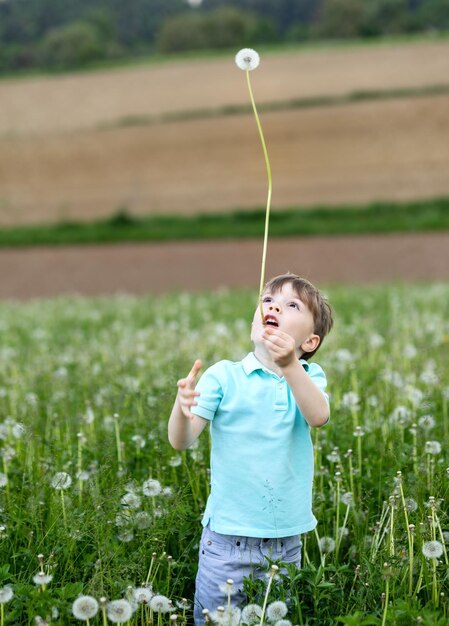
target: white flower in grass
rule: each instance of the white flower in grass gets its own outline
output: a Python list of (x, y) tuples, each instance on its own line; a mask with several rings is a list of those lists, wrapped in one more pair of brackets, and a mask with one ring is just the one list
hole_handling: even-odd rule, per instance
[(139, 435), (135, 435), (131, 438), (132, 440), (136, 446), (136, 448), (140, 448), (141, 449), (145, 447), (146, 443), (145, 439), (141, 436)]
[(134, 539), (134, 535), (132, 531), (130, 530), (124, 530), (124, 531), (118, 534), (117, 536), (120, 541), (124, 543), (128, 543), (132, 541)]
[(277, 620), (279, 621), (275, 622), (274, 626), (292, 626), (292, 625), (291, 621), (286, 619), (281, 619), (283, 620)]
[(115, 525), (119, 527), (127, 526), (132, 520), (132, 514), (130, 510), (128, 509), (124, 509), (124, 510), (118, 513), (115, 518)]
[(260, 57), (258, 53), (254, 50), (249, 48), (244, 48), (237, 53), (235, 57), (235, 61), (238, 68), (245, 71), (247, 70), (251, 71), (255, 69), (259, 66), (260, 61)]
[(136, 601), (140, 604), (149, 604), (151, 600), (155, 595), (150, 587), (138, 587), (133, 590), (133, 596)]
[(221, 606), (214, 611), (210, 614), (211, 620), (216, 623), (225, 626), (238, 626), (240, 622), (241, 615), (241, 611), (237, 606), (232, 606), (230, 612), (226, 609)]
[(64, 490), (70, 487), (72, 483), (72, 478), (68, 473), (64, 472), (58, 472), (53, 478), (51, 482), (52, 487), (57, 490)]
[(435, 427), (435, 420), (433, 416), (431, 415), (425, 415), (421, 417), (420, 417), (418, 421), (418, 426), (424, 430), (429, 430)]
[(111, 622), (116, 623), (124, 623), (128, 621), (132, 616), (132, 609), (131, 605), (127, 600), (123, 599), (118, 599), (120, 600), (115, 600), (108, 603), (106, 609), (108, 618)]
[(159, 613), (165, 613), (171, 611), (173, 608), (171, 601), (166, 596), (160, 595), (154, 595), (150, 601), (150, 607), (154, 612)]
[(440, 454), (441, 452), (442, 447), (440, 442), (436, 441), (427, 441), (425, 444), (425, 451), (427, 454), (436, 455)]
[(241, 616), (241, 623), (250, 626), (254, 625), (259, 623), (262, 615), (262, 609), (259, 605), (255, 604), (249, 604), (243, 608)]
[(88, 595), (82, 595), (77, 598), (74, 602), (72, 606), (72, 612), (75, 618), (84, 621), (86, 621), (92, 618), (97, 614), (99, 607), (97, 600), (93, 597)]
[(425, 557), (429, 559), (436, 559), (441, 557), (443, 553), (443, 545), (438, 541), (428, 541), (423, 544), (422, 548), (422, 552)]
[(158, 495), (162, 492), (162, 488), (160, 482), (155, 479), (149, 479), (143, 482), (142, 491), (145, 496), (153, 497)]
[(447, 544), (449, 544), (449, 531), (443, 531), (442, 533), (444, 541)]
[(350, 506), (352, 505), (354, 501), (353, 494), (350, 492), (346, 492), (342, 494), (340, 499), (342, 503), (346, 505), (346, 506)]
[(230, 579), (227, 579), (225, 583), (220, 585), (219, 586), (220, 591), (227, 595), (233, 595), (238, 592), (237, 591), (233, 580), (229, 578)]
[(127, 492), (121, 499), (121, 503), (122, 505), (131, 509), (139, 509), (141, 505), (141, 500), (140, 496), (132, 492)]
[(8, 483), (8, 479), (6, 475), (5, 474), (0, 472), (0, 487), (4, 487)]
[(346, 408), (353, 409), (357, 408), (359, 404), (359, 397), (357, 393), (352, 391), (351, 391), (344, 393), (341, 400), (341, 406)]
[(405, 507), (408, 512), (414, 512), (418, 509), (418, 505), (416, 501), (414, 499), (410, 498), (406, 498), (404, 499), (405, 505)]
[(14, 595), (14, 593), (11, 587), (9, 586), (5, 586), (1, 588), (0, 589), (0, 604), (4, 604), (10, 601)]
[(181, 465), (182, 463), (182, 457), (180, 456), (174, 456), (168, 461), (168, 465), (172, 467), (177, 467)]
[(411, 418), (411, 413), (410, 409), (404, 406), (398, 405), (392, 412), (390, 416), (390, 421), (393, 423), (404, 422), (408, 423)]
[(45, 574), (43, 571), (40, 572), (33, 576), (33, 582), (37, 585), (45, 585), (51, 582), (53, 576), (49, 574)]
[(135, 516), (135, 525), (137, 529), (142, 530), (143, 530), (150, 527), (152, 523), (152, 520), (150, 514), (144, 511), (139, 511)]
[(188, 3), (190, 7), (195, 8), (199, 7), (202, 4), (203, 0), (187, 0), (187, 4)]
[(334, 551), (336, 546), (335, 540), (333, 538), (329, 537), (322, 537), (319, 541), (319, 547), (321, 552), (326, 553), (330, 553)]
[(283, 619), (287, 614), (288, 610), (287, 606), (284, 602), (280, 601), (274, 601), (268, 605), (266, 610), (266, 614), (268, 621), (272, 622), (276, 622)]

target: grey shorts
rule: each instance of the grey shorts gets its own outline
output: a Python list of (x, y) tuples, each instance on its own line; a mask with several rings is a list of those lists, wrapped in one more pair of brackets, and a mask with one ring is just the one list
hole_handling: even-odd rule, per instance
[(302, 545), (299, 535), (274, 539), (266, 539), (219, 534), (213, 531), (208, 526), (203, 529), (199, 550), (199, 560), (194, 603), (194, 618), (196, 626), (202, 626), (204, 622), (202, 611), (204, 607), (214, 612), (218, 606), (227, 606), (227, 595), (219, 588), (229, 579), (233, 580), (236, 593), (232, 595), (231, 601), (232, 605), (242, 605), (246, 600), (243, 590), (243, 579), (252, 575), (253, 578), (263, 579), (268, 572), (271, 562), (294, 563), (299, 570), (301, 563), (301, 551)]

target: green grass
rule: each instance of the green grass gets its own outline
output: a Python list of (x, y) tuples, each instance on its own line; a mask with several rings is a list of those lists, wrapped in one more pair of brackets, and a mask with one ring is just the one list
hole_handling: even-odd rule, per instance
[[(136, 217), (122, 210), (109, 219), (90, 222), (63, 222), (56, 224), (13, 227), (0, 229), (0, 246), (4, 247), (156, 241), (169, 241), (257, 237), (263, 236), (265, 209), (258, 209), (218, 214), (203, 214), (190, 217), (180, 216), (162, 216)], [(376, 203), (359, 207), (321, 207), (305, 209), (272, 210), (270, 221), (270, 237), (336, 235), (385, 234), (389, 233), (443, 231), (449, 230), (449, 198), (436, 199), (403, 203)]]
[[(176, 453), (167, 442), (167, 422), (176, 392), (176, 381), (188, 372), (194, 359), (201, 358), (205, 367), (220, 359), (240, 360), (250, 349), (250, 325), (257, 298), (256, 291), (220, 291), (216, 293), (172, 294), (159, 297), (65, 298), (26, 302), (0, 302), (0, 557), (0, 588), (11, 586), (14, 595), (4, 606), (5, 626), (31, 626), (38, 615), (45, 619), (56, 607), (60, 615), (50, 623), (65, 626), (78, 624), (71, 614), (71, 604), (80, 592), (111, 600), (123, 597), (148, 578), (155, 591), (176, 600), (182, 597), (192, 600), (201, 514), (209, 491), (209, 436), (204, 431), (196, 448)], [(448, 622), (449, 573), (446, 547), (439, 561), (423, 557), (423, 544), (430, 539), (449, 542), (449, 449), (449, 286), (445, 284), (364, 286), (325, 289), (335, 313), (336, 326), (315, 357), (328, 375), (332, 419), (327, 427), (312, 431), (315, 453), (314, 511), (318, 521), (317, 532), (304, 535), (303, 568), (273, 586), (269, 601), (282, 599), (290, 592), (289, 620), (300, 626), (370, 625), (407, 626), (445, 626)], [(45, 589), (33, 583), (42, 553), (44, 570), (53, 576)], [(51, 483), (58, 472), (67, 472), (73, 480), (62, 493)], [(150, 496), (144, 493), (144, 480), (157, 480), (166, 491)], [(339, 547), (324, 554), (316, 537), (338, 539)], [(143, 626), (151, 616), (142, 605), (129, 624)], [(150, 623), (166, 626), (172, 621), (166, 613)], [(407, 503), (403, 504), (396, 472), (402, 472), (401, 484)], [(381, 597), (389, 584), (389, 602), (384, 609)], [(105, 623), (99, 614), (89, 624), (96, 626)], [(413, 543), (408, 536), (408, 524), (414, 524)], [(250, 600), (258, 588), (248, 585)], [(181, 615), (176, 624), (187, 626)]]

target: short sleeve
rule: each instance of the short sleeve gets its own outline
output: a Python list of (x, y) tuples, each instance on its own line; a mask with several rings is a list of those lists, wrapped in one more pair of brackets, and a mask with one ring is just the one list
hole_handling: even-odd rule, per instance
[(327, 379), (323, 369), (316, 363), (310, 363), (309, 365), (308, 374), (314, 383), (320, 390), (324, 395), (329, 405), (329, 397), (326, 392), (327, 384)]
[(198, 405), (191, 407), (191, 412), (211, 422), (214, 418), (223, 396), (223, 371), (222, 362), (219, 362), (206, 370), (201, 377), (195, 389), (201, 393), (196, 400)]

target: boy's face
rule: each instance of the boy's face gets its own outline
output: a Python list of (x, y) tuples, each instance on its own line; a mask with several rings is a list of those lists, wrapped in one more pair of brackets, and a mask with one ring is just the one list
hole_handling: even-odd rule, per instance
[[(281, 331), (291, 336), (294, 340), (298, 355), (299, 356), (316, 348), (319, 342), (319, 338), (314, 332), (314, 321), (312, 312), (293, 289), (291, 283), (285, 283), (280, 290), (273, 292), (265, 291), (262, 297), (265, 324), (271, 328), (277, 328)], [(264, 326), (261, 320), (260, 307), (256, 308), (253, 320), (251, 334), (251, 339), (256, 346), (262, 343), (262, 334)]]

